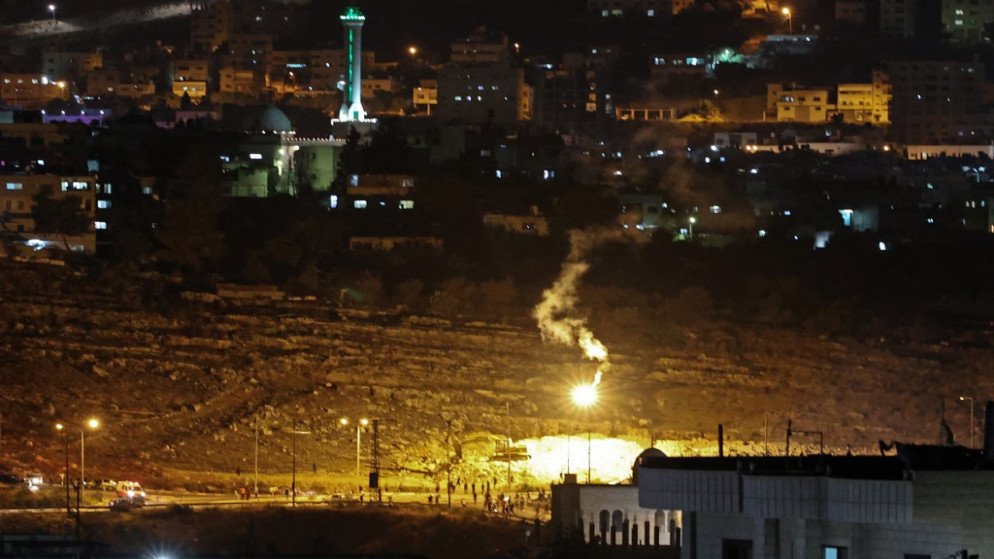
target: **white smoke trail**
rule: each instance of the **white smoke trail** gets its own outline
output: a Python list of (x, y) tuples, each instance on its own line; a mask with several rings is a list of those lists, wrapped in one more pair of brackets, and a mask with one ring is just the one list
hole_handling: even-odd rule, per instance
[(570, 232), (570, 251), (562, 267), (561, 273), (553, 285), (544, 291), (542, 301), (534, 308), (533, 315), (539, 326), (543, 339), (554, 341), (570, 347), (579, 346), (585, 357), (600, 364), (592, 386), (599, 385), (603, 372), (610, 368), (609, 352), (604, 344), (598, 340), (587, 326), (586, 319), (572, 316), (578, 299), (578, 288), (583, 275), (588, 271), (590, 266), (586, 259), (594, 248), (605, 242), (637, 238), (630, 229), (612, 228), (599, 228), (591, 230), (574, 230)]

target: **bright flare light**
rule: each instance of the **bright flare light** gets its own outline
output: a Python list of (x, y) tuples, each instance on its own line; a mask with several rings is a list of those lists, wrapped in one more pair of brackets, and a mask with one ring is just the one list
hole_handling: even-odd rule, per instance
[(579, 385), (573, 388), (571, 395), (575, 405), (582, 408), (586, 408), (591, 406), (597, 401), (598, 397), (595, 383), (587, 385)]
[(98, 427), (99, 427), (100, 423), (97, 419), (93, 418), (89, 420), (88, 419), (87, 426), (94, 429)]

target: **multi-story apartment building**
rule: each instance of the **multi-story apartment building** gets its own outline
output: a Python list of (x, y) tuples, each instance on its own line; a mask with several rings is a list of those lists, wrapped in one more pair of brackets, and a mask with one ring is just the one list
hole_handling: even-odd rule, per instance
[(18, 105), (27, 108), (42, 108), (50, 101), (56, 99), (64, 99), (67, 94), (67, 83), (63, 81), (54, 81), (45, 76), (37, 74), (21, 74), (5, 73), (0, 75), (0, 100), (9, 105)]
[(889, 109), (892, 96), (888, 77), (883, 72), (873, 71), (873, 82), (868, 84), (860, 83), (839, 84), (837, 92), (837, 108), (835, 114), (841, 114), (845, 122), (855, 123), (890, 124)]
[(99, 52), (78, 52), (44, 51), (42, 55), (42, 74), (52, 80), (57, 81), (62, 80), (71, 81), (76, 80), (90, 72), (103, 67), (103, 54)]
[(420, 80), (419, 85), (413, 89), (413, 104), (416, 109), (420, 110), (424, 110), (430, 115), (432, 111), (432, 107), (436, 106), (438, 102), (438, 84), (437, 80)]
[(135, 98), (156, 94), (154, 79), (157, 73), (157, 69), (153, 67), (141, 68), (137, 67), (129, 70), (121, 69), (100, 69), (87, 72), (85, 90), (87, 95), (92, 97), (107, 96), (117, 96)]
[(962, 43), (982, 43), (985, 39), (985, 24), (994, 21), (994, 3), (990, 0), (942, 0), (941, 15), (943, 33), (947, 35), (952, 41)]
[(172, 93), (178, 96), (189, 95), (191, 99), (200, 99), (206, 95), (210, 77), (208, 60), (181, 59), (174, 61), (172, 69)]
[(458, 121), (475, 124), (491, 123), (508, 125), (532, 118), (533, 89), (524, 81), (524, 69), (511, 65), (511, 51), (507, 37), (501, 34), (488, 33), (485, 28), (477, 28), (470, 37), (452, 43), (452, 59), (449, 65), (438, 71), (437, 117), (444, 121)]
[(978, 62), (930, 61), (894, 61), (887, 64), (887, 72), (891, 79), (893, 99), (891, 108), (892, 136), (899, 142), (921, 144), (939, 143), (957, 138), (976, 138), (977, 134), (984, 135), (990, 130), (990, 118), (984, 108), (984, 65)]
[(227, 44), (228, 50), (223, 57), (224, 63), (245, 67), (259, 68), (262, 72), (269, 66), (269, 58), (273, 49), (273, 35), (261, 34), (248, 34), (234, 33), (229, 36)]
[(532, 88), (524, 82), (524, 69), (504, 66), (464, 67), (449, 66), (438, 71), (438, 102), (436, 116), (443, 121), (458, 121), (477, 124), (491, 123), (508, 125), (532, 119)]
[(836, 21), (845, 22), (857, 26), (862, 26), (866, 24), (867, 20), (867, 3), (863, 0), (836, 0), (835, 5), (835, 17)]
[[(344, 82), (347, 71), (347, 57), (345, 49), (313, 49), (311, 50), (275, 50), (270, 53), (266, 71), (270, 81), (288, 81), (290, 71), (294, 74), (294, 82), (298, 87), (318, 91), (330, 91), (339, 89)], [(361, 65), (362, 69), (372, 69), (375, 65), (375, 52), (363, 50)]]
[(836, 90), (800, 87), (795, 84), (767, 84), (767, 114), (779, 122), (795, 122), (816, 123), (825, 122), (839, 115), (845, 122), (884, 125), (890, 122), (891, 87), (886, 74), (875, 70), (872, 83), (853, 83), (839, 84)]
[(505, 64), (509, 63), (511, 51), (508, 39), (505, 34), (488, 32), (485, 27), (479, 27), (468, 37), (451, 43), (451, 51), (450, 60), (452, 65), (470, 65)]
[(195, 6), (191, 14), (191, 44), (195, 49), (199, 49), (205, 52), (213, 52), (228, 40), (228, 35), (234, 27), (234, 15), (233, 5), (228, 2), (218, 2), (207, 6), (203, 5)]
[(767, 84), (767, 109), (776, 115), (776, 120), (780, 122), (789, 121), (811, 123), (825, 122), (828, 118), (835, 106), (829, 102), (829, 89), (809, 89), (799, 88), (792, 84), (788, 85), (779, 84)]
[(680, 12), (693, 4), (693, 0), (587, 0), (587, 8), (590, 13), (603, 17), (616, 17), (625, 15), (626, 13), (643, 15), (649, 17), (670, 16)]
[(917, 24), (918, 6), (918, 0), (880, 0), (880, 33), (906, 38), (910, 38), (915, 36)]
[(219, 70), (219, 91), (225, 93), (234, 93), (250, 95), (258, 95), (262, 90), (264, 83), (261, 76), (252, 69), (241, 69), (229, 66)]
[[(34, 238), (35, 246), (58, 245), (71, 250), (82, 250), (93, 252), (96, 248), (96, 230), (106, 230), (108, 226), (106, 221), (96, 219), (98, 206), (95, 183), (97, 178), (91, 175), (81, 176), (63, 176), (51, 174), (0, 175), (0, 226), (8, 232), (16, 233), (30, 242)], [(53, 198), (58, 199), (73, 196), (79, 200), (81, 210), (89, 220), (88, 230), (83, 234), (67, 236), (58, 231), (43, 231), (36, 225), (32, 212), (35, 203), (34, 196), (47, 190)]]

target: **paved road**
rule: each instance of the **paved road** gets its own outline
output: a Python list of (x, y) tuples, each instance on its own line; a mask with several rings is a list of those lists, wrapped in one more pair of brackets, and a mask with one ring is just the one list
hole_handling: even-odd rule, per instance
[[(196, 509), (215, 507), (291, 506), (295, 504), (300, 507), (336, 507), (345, 508), (378, 505), (386, 506), (430, 508), (442, 511), (450, 508), (460, 510), (485, 512), (483, 498), (479, 496), (474, 504), (472, 494), (454, 493), (451, 497), (451, 506), (446, 495), (441, 493), (439, 504), (433, 497), (430, 504), (426, 493), (403, 492), (384, 493), (380, 502), (376, 495), (363, 494), (361, 500), (358, 495), (341, 494), (331, 495), (298, 495), (296, 502), (284, 495), (273, 496), (267, 494), (245, 500), (233, 494), (148, 491), (146, 499), (146, 508), (156, 508), (177, 505), (185, 505)], [(518, 501), (516, 507), (505, 514), (502, 509), (488, 512), (496, 517), (504, 516), (528, 520), (538, 519), (543, 522), (549, 521), (548, 501), (538, 501), (536, 493), (511, 495), (511, 499)], [(108, 511), (108, 503), (116, 497), (114, 492), (89, 490), (86, 494), (94, 498), (99, 495), (104, 504), (82, 505), (81, 513)], [(34, 509), (0, 509), (0, 514), (33, 513), (48, 513), (65, 510), (63, 506)]]

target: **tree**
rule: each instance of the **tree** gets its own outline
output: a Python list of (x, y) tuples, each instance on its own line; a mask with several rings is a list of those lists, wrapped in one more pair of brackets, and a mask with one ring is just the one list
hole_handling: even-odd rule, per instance
[(162, 225), (157, 236), (164, 248), (159, 252), (162, 259), (183, 269), (200, 272), (212, 261), (217, 259), (223, 254), (223, 237), (217, 226), (217, 219), (222, 207), (222, 200), (218, 191), (220, 180), (219, 158), (211, 149), (199, 149), (194, 146), (178, 169), (167, 199)]
[(83, 201), (79, 196), (71, 194), (58, 198), (54, 197), (54, 187), (47, 185), (41, 188), (36, 194), (32, 195), (33, 205), (31, 211), (36, 231), (46, 233), (52, 233), (61, 235), (66, 249), (70, 246), (67, 237), (85, 234), (89, 231), (90, 218), (88, 212), (83, 206)]

